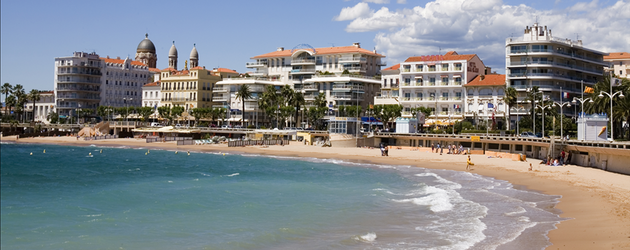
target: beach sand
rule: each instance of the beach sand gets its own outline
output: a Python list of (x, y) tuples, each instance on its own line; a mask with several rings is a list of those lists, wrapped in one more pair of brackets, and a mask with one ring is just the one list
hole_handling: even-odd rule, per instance
[[(511, 182), (512, 184), (551, 195), (561, 195), (560, 203), (555, 207), (562, 210), (561, 217), (570, 219), (557, 224), (557, 229), (549, 232), (549, 237), (552, 245), (546, 249), (630, 249), (630, 176), (608, 172), (598, 169), (570, 165), (559, 167), (539, 165), (540, 160), (530, 159), (524, 163), (502, 158), (489, 158), (483, 155), (471, 155), (474, 165), (470, 172)], [(228, 148), (226, 144), (212, 145), (197, 145), (177, 146), (175, 142), (159, 143), (147, 143), (142, 139), (115, 139), (91, 141), (78, 140), (74, 137), (40, 137), (38, 138), (20, 138), (17, 143), (37, 143), (82, 146), (94, 145), (99, 146), (126, 146), (136, 148), (161, 149), (198, 152), (210, 152), (241, 153), (338, 159), (359, 162), (395, 165), (405, 165), (420, 166), (426, 168), (465, 171), (467, 156), (430, 153), (431, 148), (421, 148), (417, 150), (399, 149), (389, 149), (389, 157), (381, 157), (379, 149), (359, 148), (325, 148), (313, 146), (306, 146), (298, 142), (293, 142), (288, 146), (250, 147)], [(15, 141), (14, 137), (4, 137), (1, 141)], [(533, 166), (533, 171), (528, 171), (530, 162)]]

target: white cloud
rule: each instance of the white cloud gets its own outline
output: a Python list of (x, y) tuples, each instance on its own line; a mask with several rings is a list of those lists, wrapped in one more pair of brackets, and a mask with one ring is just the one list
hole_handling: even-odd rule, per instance
[(368, 4), (363, 2), (361, 2), (356, 5), (352, 7), (347, 7), (342, 9), (339, 15), (333, 20), (342, 21), (351, 20), (365, 16), (366, 16), (372, 13)]
[[(596, 0), (586, 3), (578, 3), (564, 10), (538, 10), (524, 4), (516, 5), (506, 5), (500, 0), (473, 1), (469, 0), (433, 0), (425, 5), (397, 10), (391, 10), (385, 7), (375, 10), (370, 9), (364, 10), (354, 18), (343, 19), (350, 21), (346, 28), (346, 32), (377, 32), (374, 39), (377, 49), (387, 55), (388, 61), (394, 64), (414, 55), (426, 55), (444, 53), (453, 49), (460, 53), (477, 53), (485, 64), (500, 72), (505, 70), (505, 39), (512, 37), (521, 37), (526, 26), (530, 26), (536, 22), (536, 17), (541, 26), (546, 26), (552, 30), (552, 35), (557, 38), (570, 38), (575, 40), (578, 35), (585, 47), (605, 52), (630, 51), (630, 0), (619, 0), (610, 6), (604, 6)], [(346, 9), (343, 8), (340, 18)]]
[(400, 4), (405, 4), (408, 2), (405, 0), (397, 0), (397, 3)]
[(389, 2), (389, 0), (363, 0), (364, 2), (368, 2), (378, 4), (388, 4)]

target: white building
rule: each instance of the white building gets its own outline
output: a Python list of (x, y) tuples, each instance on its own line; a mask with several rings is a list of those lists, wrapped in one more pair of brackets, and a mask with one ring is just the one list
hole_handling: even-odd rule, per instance
[(475, 54), (459, 55), (454, 50), (442, 55), (410, 57), (400, 64), (400, 103), (403, 107), (403, 117), (412, 117), (411, 109), (418, 107), (427, 107), (434, 111), (427, 122), (428, 125), (439, 120), (449, 120), (452, 122), (463, 119), (462, 107), (464, 103), (464, 89), (463, 85), (484, 72), (485, 66), (479, 57)]
[[(48, 115), (53, 112), (55, 112), (55, 100), (54, 91), (45, 91), (40, 93), (40, 100), (35, 102), (35, 108), (33, 111), (33, 102), (29, 101), (26, 105), (26, 111), (31, 114), (35, 116), (35, 122), (41, 122), (48, 123)], [(32, 116), (29, 117), (32, 118)]]
[(104, 74), (101, 80), (101, 98), (100, 105), (116, 107), (135, 106), (142, 106), (142, 86), (151, 80), (151, 74), (147, 65), (141, 62), (132, 60), (128, 58), (123, 60), (118, 57), (114, 59), (109, 57), (102, 58), (104, 67), (103, 70)]
[[(257, 69), (249, 74), (255, 77), (249, 78), (231, 78), (218, 82), (214, 90), (213, 101), (221, 103), (221, 106), (228, 106), (232, 109), (243, 109), (240, 100), (235, 100), (235, 93), (240, 85), (247, 84), (254, 93), (254, 98), (246, 100), (245, 111), (245, 118), (263, 116), (262, 111), (258, 109), (257, 99), (267, 85), (271, 85), (277, 88), (286, 85), (292, 86), (296, 91), (301, 91), (304, 95), (308, 107), (319, 93), (325, 93), (327, 102), (330, 109), (329, 115), (334, 116), (339, 105), (361, 105), (364, 111), (373, 101), (376, 94), (380, 92), (380, 80), (374, 77), (380, 73), (380, 67), (385, 64), (380, 60), (385, 57), (378, 53), (361, 48), (359, 43), (355, 43), (351, 46), (316, 48), (302, 44), (288, 51), (280, 46), (276, 51), (252, 57), (256, 61), (247, 63), (247, 67)], [(231, 119), (237, 120), (241, 119), (240, 115)], [(255, 109), (259, 114), (251, 114)]]
[(382, 83), (380, 89), (381, 87), (381, 93), (375, 97), (374, 104), (377, 105), (387, 105), (400, 104), (400, 82), (401, 78), (400, 71), (400, 64), (396, 64), (381, 71), (381, 79)]
[(630, 78), (630, 53), (626, 52), (611, 52), (608, 56), (604, 56), (604, 61), (609, 62), (614, 74), (617, 76), (625, 78)]
[[(525, 101), (526, 93), (531, 90), (533, 86), (538, 86), (543, 95), (556, 102), (560, 102), (561, 92), (566, 92), (569, 96), (564, 100), (571, 100), (574, 96), (580, 96), (586, 86), (591, 87), (601, 79), (604, 72), (603, 68), (609, 64), (602, 59), (607, 54), (584, 47), (581, 40), (576, 41), (569, 39), (553, 37), (551, 30), (536, 23), (532, 26), (525, 28), (522, 38), (507, 38), (506, 43), (506, 75), (507, 86), (515, 88), (518, 92), (518, 106), (524, 106), (523, 111), (517, 115), (529, 115), (530, 104)], [(563, 114), (573, 115), (573, 108), (567, 108)], [(511, 121), (513, 126), (517, 113), (511, 112)]]
[(465, 105), (464, 107), (466, 119), (471, 120), (476, 124), (480, 121), (487, 121), (488, 125), (492, 125), (493, 119), (496, 122), (497, 128), (501, 128), (504, 123), (507, 110), (507, 106), (503, 100), (505, 93), (506, 78), (505, 75), (497, 74), (489, 74), (487, 75), (480, 75), (472, 79), (471, 81), (464, 85), (465, 91), (464, 90)]
[(54, 94), (56, 102), (56, 108), (59, 115), (63, 118), (69, 116), (76, 116), (78, 108), (86, 108), (96, 110), (100, 102), (102, 72), (103, 62), (96, 53), (74, 52), (72, 56), (55, 58), (54, 81)]
[(157, 107), (160, 107), (161, 94), (161, 90), (160, 81), (149, 83), (148, 83), (143, 86), (142, 89), (142, 106), (145, 107), (151, 107), (157, 110)]

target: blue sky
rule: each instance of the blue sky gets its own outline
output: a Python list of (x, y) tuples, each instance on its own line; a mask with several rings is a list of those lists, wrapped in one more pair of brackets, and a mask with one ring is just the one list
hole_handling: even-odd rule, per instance
[(158, 57), (158, 68), (166, 68), (168, 51), (173, 40), (178, 49), (181, 68), (195, 42), (200, 56), (199, 64), (208, 68), (222, 67), (244, 72), (248, 70), (245, 66), (250, 57), (272, 51), (281, 46), (287, 49), (305, 43), (315, 47), (346, 46), (359, 41), (363, 48), (377, 50), (387, 56), (388, 67), (410, 56), (444, 53), (451, 49), (461, 53), (476, 53), (489, 66), (500, 73), (504, 72), (504, 46), (506, 37), (521, 35), (525, 26), (530, 25), (538, 18), (540, 24), (549, 26), (553, 31), (554, 36), (574, 39), (579, 35), (587, 47), (607, 52), (630, 51), (630, 1), (593, 1), (585, 2), (562, 0), (551, 1), (451, 0), (417, 1), (394, 0), (256, 1), (60, 1), (28, 1), (4, 0), (0, 2), (1, 60), (0, 83), (23, 84), (27, 90), (34, 89), (49, 90), (53, 88), (54, 57), (70, 56), (74, 51), (95, 52), (102, 56), (133, 58), (138, 44), (147, 32), (156, 46)]

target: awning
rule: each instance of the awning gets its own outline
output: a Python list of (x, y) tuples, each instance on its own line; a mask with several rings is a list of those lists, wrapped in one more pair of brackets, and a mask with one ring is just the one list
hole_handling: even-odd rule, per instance
[(422, 75), (416, 75), (415, 78), (422, 79), (423, 78)]
[(450, 76), (447, 75), (441, 75), (442, 78), (446, 78)]
[(457, 78), (461, 78), (461, 75), (455, 75), (452, 77)]

